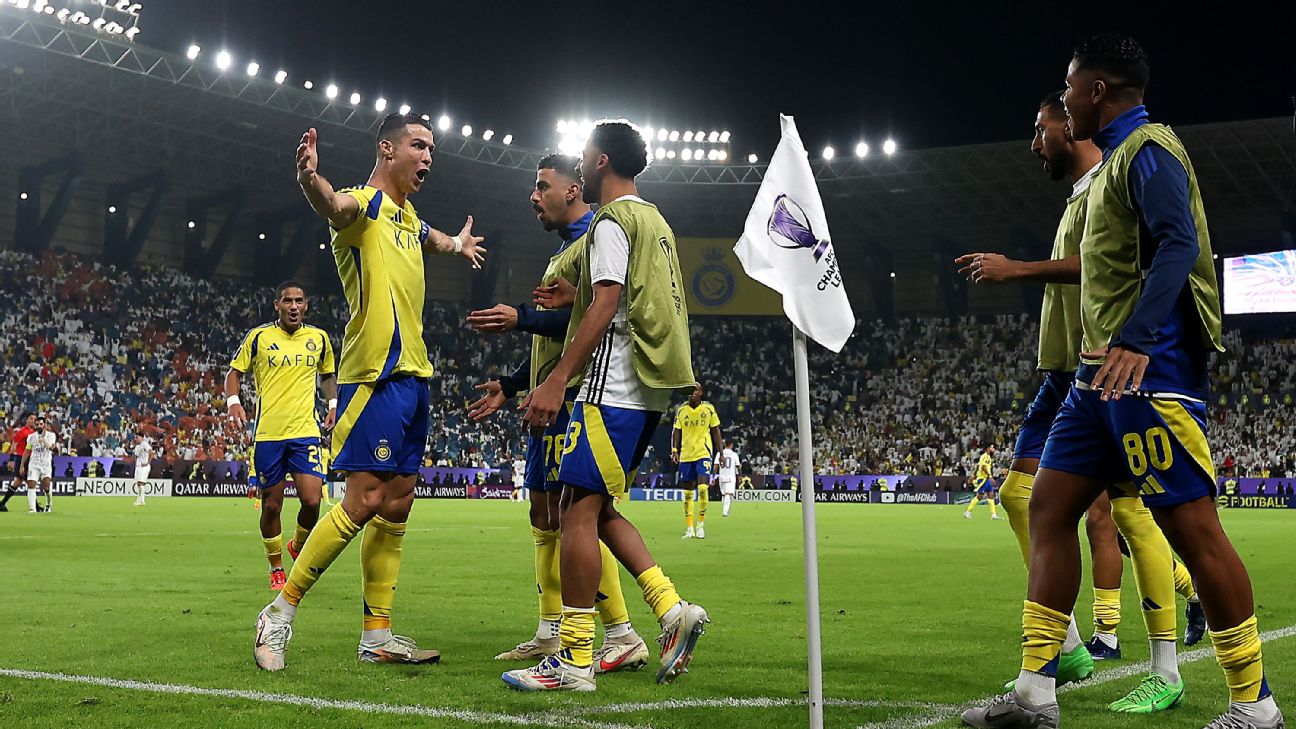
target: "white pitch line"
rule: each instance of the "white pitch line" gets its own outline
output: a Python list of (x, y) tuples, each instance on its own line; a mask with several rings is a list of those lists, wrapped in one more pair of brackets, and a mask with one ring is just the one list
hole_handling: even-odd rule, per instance
[[(182, 532), (114, 532), (95, 533), (87, 536), (99, 538), (144, 537), (215, 536), (251, 536), (258, 533), (253, 529), (239, 531), (204, 531)], [(455, 530), (507, 530), (513, 527), (493, 525), (449, 525), (440, 527), (407, 528), (407, 532), (435, 532)], [(29, 535), (0, 535), (0, 540), (63, 539), (68, 537), (64, 534), (31, 534)]]
[[(807, 699), (797, 699), (782, 697), (724, 697), (705, 699), (670, 699), (662, 701), (597, 705), (569, 704), (565, 709), (581, 714), (604, 713), (608, 714), (699, 708), (777, 708), (807, 705)], [(958, 708), (953, 704), (935, 704), (917, 701), (829, 699), (824, 700), (827, 706), (859, 708), (920, 709), (930, 711), (940, 708), (951, 710)]]
[[(860, 726), (856, 729), (920, 729), (957, 718), (962, 711), (985, 704), (994, 697), (989, 696), (972, 701), (950, 708), (946, 705), (933, 705), (925, 707), (925, 713), (916, 716), (900, 717), (881, 722), (876, 722)], [(1080, 690), (1148, 673), (1151, 669), (1150, 662), (1142, 662), (1099, 673), (1087, 680), (1070, 684), (1058, 689), (1059, 694)], [(1214, 647), (1203, 647), (1179, 654), (1178, 663), (1182, 665), (1214, 657)], [(1296, 624), (1261, 633), (1261, 642), (1269, 642), (1296, 635)]]
[(256, 702), (282, 705), (287, 704), (318, 709), (329, 709), (376, 714), (407, 715), (441, 719), (453, 719), (472, 724), (500, 723), (526, 727), (548, 727), (559, 729), (653, 729), (645, 725), (612, 724), (565, 716), (557, 712), (516, 714), (412, 705), (326, 699), (299, 695), (247, 690), (209, 688), (179, 684), (169, 684), (100, 677), (0, 668), (0, 676), (36, 680), (57, 681), (155, 693), (241, 699)]

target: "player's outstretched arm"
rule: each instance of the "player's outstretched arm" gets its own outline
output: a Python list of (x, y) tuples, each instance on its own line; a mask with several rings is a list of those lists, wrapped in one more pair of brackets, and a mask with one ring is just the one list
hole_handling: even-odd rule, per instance
[(1080, 284), (1080, 260), (1078, 255), (1056, 260), (1034, 261), (1016, 261), (999, 253), (968, 253), (955, 259), (954, 263), (960, 267), (959, 273), (973, 283), (1001, 283), (1013, 281), (1030, 281), (1038, 283)]
[(427, 237), (423, 241), (424, 250), (437, 253), (448, 254), (452, 253), (461, 255), (469, 260), (474, 269), (480, 269), (484, 262), (486, 249), (480, 245), (484, 237), (472, 235), (473, 218), (470, 214), (458, 235), (450, 236), (434, 228), (429, 228)]
[(533, 289), (533, 301), (537, 306), (542, 306), (546, 309), (553, 310), (568, 308), (572, 307), (575, 301), (577, 290), (575, 285), (564, 278), (560, 277), (545, 285)]
[(504, 394), (501, 382), (497, 380), (492, 380), (474, 386), (474, 389), (484, 393), (480, 398), (469, 405), (469, 416), (472, 420), (480, 422), (500, 409), (507, 401), (508, 397)]
[(356, 220), (360, 212), (358, 200), (351, 196), (337, 193), (332, 186), (318, 171), (317, 132), (315, 128), (311, 128), (303, 135), (296, 153), (298, 183), (312, 208), (334, 228), (340, 230)]
[(246, 413), (239, 399), (239, 395), (241, 388), (241, 372), (232, 368), (227, 373), (224, 385), (224, 389), (228, 406), (228, 415), (235, 425), (240, 428), (246, 424)]

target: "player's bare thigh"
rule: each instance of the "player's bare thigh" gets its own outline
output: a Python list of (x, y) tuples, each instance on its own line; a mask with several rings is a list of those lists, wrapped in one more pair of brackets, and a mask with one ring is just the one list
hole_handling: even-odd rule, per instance
[(390, 472), (352, 471), (347, 474), (347, 490), (341, 504), (354, 524), (361, 525), (366, 523), (375, 515), (381, 515), (384, 519), (397, 523), (403, 523), (407, 520), (414, 498), (415, 475), (400, 475)]

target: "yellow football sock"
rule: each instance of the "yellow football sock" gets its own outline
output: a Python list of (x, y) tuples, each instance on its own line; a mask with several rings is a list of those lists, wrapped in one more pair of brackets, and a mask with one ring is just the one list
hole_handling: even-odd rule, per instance
[(1120, 497), (1111, 499), (1111, 513), (1119, 531), (1124, 537), (1128, 546), (1149, 640), (1175, 641), (1177, 634), (1177, 613), (1173, 572), (1170, 568), (1174, 561), (1168, 541), (1154, 520), (1150, 511), (1139, 498)]
[(363, 582), (363, 630), (390, 629), (391, 615), (403, 548), (403, 541), (406, 531), (406, 523), (394, 523), (375, 515), (366, 526), (361, 548), (361, 562)]
[(997, 515), (996, 503), (992, 495), (987, 500), (992, 516), (993, 517)]
[(596, 611), (592, 608), (574, 608), (563, 606), (560, 633), (562, 651), (560, 657), (569, 663), (578, 667), (585, 668), (592, 665), (593, 646), (595, 634), (595, 617)]
[(691, 488), (684, 488), (684, 508), (686, 527), (690, 529), (694, 528), (694, 510), (695, 490)]
[(1010, 470), (999, 492), (1000, 500), (1017, 540), (1021, 554), (1028, 569), (1029, 567), (1030, 544), (1029, 525), (1029, 503), (1033, 487), (1034, 475)]
[(697, 507), (698, 513), (697, 522), (699, 526), (703, 525), (705, 520), (707, 509), (709, 502), (709, 485), (702, 484), (697, 487), (698, 495)]
[(562, 604), (559, 550), (559, 530), (543, 530), (533, 526), (531, 530), (535, 546), (535, 562), (540, 620), (559, 621), (562, 617)]
[(1056, 675), (1059, 655), (1071, 621), (1070, 616), (1031, 601), (1026, 600), (1023, 608), (1022, 670), (1053, 676)]
[(1196, 590), (1191, 575), (1185, 566), (1177, 560), (1174, 560), (1173, 567), (1173, 574), (1175, 589), (1177, 593), (1189, 601), (1197, 595)]
[(1230, 693), (1230, 699), (1234, 702), (1253, 702), (1268, 697), (1269, 691), (1263, 670), (1262, 651), (1256, 618), (1252, 616), (1238, 626), (1220, 631), (1209, 631), (1215, 648), (1217, 660), (1225, 674)]
[(659, 622), (670, 609), (680, 602), (680, 598), (672, 582), (656, 564), (636, 577), (636, 581), (641, 588), (645, 601), (653, 611)]
[(293, 541), (295, 542), (296, 548), (299, 552), (306, 542), (311, 530), (301, 526), (302, 525), (296, 525)]
[(282, 535), (276, 535), (273, 537), (267, 538), (263, 538), (263, 546), (270, 565), (274, 569), (282, 569)]
[(1093, 622), (1096, 633), (1115, 634), (1121, 620), (1121, 589), (1110, 589), (1094, 588), (1093, 611)]
[(974, 493), (971, 500), (968, 505), (966, 512), (969, 512), (973, 511), (979, 500), (979, 496)]
[(620, 580), (620, 565), (605, 544), (601, 540), (599, 543), (602, 562), (601, 574), (595, 606), (605, 627), (630, 621), (628, 611)]
[(314, 538), (308, 540), (289, 574), (282, 594), (288, 603), (295, 606), (336, 558), (359, 532), (360, 528), (352, 522), (339, 502), (312, 530)]

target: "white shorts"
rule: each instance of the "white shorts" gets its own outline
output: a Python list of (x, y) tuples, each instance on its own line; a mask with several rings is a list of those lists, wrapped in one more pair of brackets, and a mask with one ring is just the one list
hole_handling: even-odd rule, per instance
[(150, 465), (143, 465), (141, 466), (136, 466), (134, 473), (134, 481), (146, 481), (149, 479), (150, 471)]
[(28, 470), (27, 479), (33, 483), (33, 485), (37, 484), (43, 479), (52, 478), (52, 469), (51, 465), (43, 464), (37, 464), (29, 463)]
[(722, 495), (734, 495), (736, 488), (736, 480), (731, 479), (719, 478), (719, 487)]

